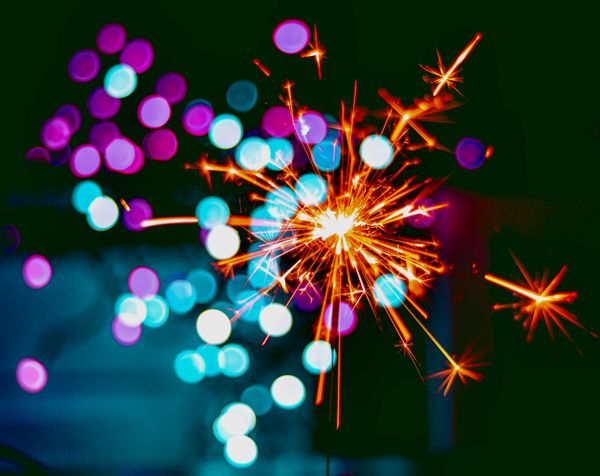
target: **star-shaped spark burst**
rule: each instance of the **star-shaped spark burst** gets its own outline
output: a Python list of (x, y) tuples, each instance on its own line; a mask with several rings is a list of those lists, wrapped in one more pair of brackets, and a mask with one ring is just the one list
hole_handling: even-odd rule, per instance
[(485, 279), (490, 282), (513, 292), (515, 296), (519, 298), (519, 302), (508, 304), (495, 304), (493, 310), (513, 309), (515, 320), (522, 322), (527, 334), (527, 342), (531, 341), (540, 322), (544, 322), (550, 336), (555, 339), (555, 327), (572, 342), (572, 338), (564, 325), (565, 321), (581, 329), (589, 332), (581, 323), (576, 316), (565, 308), (564, 304), (572, 303), (577, 297), (578, 293), (573, 291), (565, 292), (557, 292), (556, 289), (564, 277), (568, 267), (563, 266), (557, 275), (550, 280), (547, 269), (540, 278), (534, 278), (530, 275), (517, 257), (513, 255), (513, 258), (525, 281), (522, 286), (491, 274), (486, 274)]
[(460, 358), (454, 357), (453, 361), (448, 360), (448, 369), (432, 374), (428, 378), (444, 378), (437, 392), (443, 391), (443, 395), (447, 396), (457, 378), (465, 385), (471, 380), (478, 382), (483, 381), (483, 374), (474, 370), (475, 369), (488, 365), (488, 363), (480, 361), (481, 353), (476, 354), (472, 352), (472, 348), (464, 353)]
[(433, 96), (437, 96), (444, 86), (462, 95), (456, 86), (456, 83), (462, 83), (463, 79), (459, 76), (460, 70), (459, 66), (463, 63), (479, 41), (482, 39), (482, 34), (478, 32), (468, 45), (460, 53), (448, 69), (445, 68), (439, 50), (436, 50), (438, 62), (438, 66), (437, 69), (427, 66), (420, 65), (422, 69), (431, 74), (436, 78), (431, 83), (436, 86), (433, 91)]
[(321, 81), (322, 77), (322, 62), (326, 57), (325, 55), (326, 51), (319, 42), (317, 29), (315, 24), (313, 33), (314, 41), (309, 43), (310, 49), (302, 53), (301, 56), (303, 58), (314, 58), (317, 67), (318, 77)]

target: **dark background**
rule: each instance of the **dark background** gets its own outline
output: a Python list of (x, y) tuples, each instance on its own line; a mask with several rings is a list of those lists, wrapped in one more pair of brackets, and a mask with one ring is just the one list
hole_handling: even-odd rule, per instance
[[(459, 170), (450, 154), (434, 153), (426, 167), (439, 174), (451, 173), (446, 189), (461, 202), (448, 241), (459, 244), (446, 251), (457, 270), (446, 278), (447, 295), (432, 299), (448, 319), (448, 335), (459, 352), (476, 337), (493, 346), (484, 383), (456, 391), (450, 403), (437, 404), (432, 385), (421, 384), (409, 361), (399, 356), (388, 328), (383, 334), (368, 318), (347, 341), (344, 359), (343, 428), (333, 433), (325, 410), (307, 411), (303, 418), (286, 420), (287, 426), (273, 425), (266, 454), (277, 455), (281, 431), (302, 444), (285, 446), (301, 455), (330, 453), (340, 461), (396, 455), (411, 458), (420, 472), (441, 474), (546, 471), (562, 467), (576, 474), (589, 474), (597, 463), (599, 342), (574, 329), (573, 335), (583, 357), (561, 336), (552, 344), (543, 328), (531, 345), (509, 314), (490, 314), (490, 304), (511, 299), (507, 292), (481, 284), (481, 276), (467, 272), (474, 261), (484, 270), (509, 278), (519, 277), (507, 249), (512, 249), (531, 270), (557, 272), (562, 264), (570, 266), (563, 288), (581, 293), (572, 309), (587, 326), (598, 331), (597, 286), (600, 252), (597, 235), (600, 134), (597, 93), (597, 17), (590, 8), (574, 3), (536, 8), (517, 2), (466, 6), (458, 3), (394, 2), (242, 2), (167, 2), (152, 4), (141, 2), (72, 2), (12, 5), (0, 33), (3, 48), (2, 105), (1, 222), (17, 225), (23, 238), (18, 254), (2, 260), (1, 403), (0, 442), (33, 455), (54, 470), (83, 471), (99, 467), (97, 451), (114, 454), (113, 467), (186, 471), (192, 461), (208, 457), (183, 438), (185, 459), (158, 436), (140, 441), (138, 453), (117, 452), (119, 442), (109, 437), (73, 450), (80, 431), (115, 436), (119, 429), (106, 430), (94, 415), (100, 411), (91, 403), (51, 438), (30, 422), (31, 410), (45, 397), (67, 409), (66, 398), (101, 396), (111, 408), (129, 404), (143, 417), (132, 382), (130, 404), (119, 398), (129, 374), (146, 383), (143, 358), (134, 370), (121, 363), (133, 357), (100, 341), (106, 365), (94, 375), (93, 355), (62, 375), (63, 389), (49, 388), (36, 397), (22, 394), (14, 382), (15, 363), (33, 347), (60, 361), (62, 351), (88, 348), (111, 316), (102, 316), (102, 323), (77, 324), (72, 334), (58, 324), (54, 333), (33, 317), (20, 327), (26, 313), (23, 302), (35, 298), (13, 280), (25, 254), (36, 252), (61, 257), (86, 272), (104, 269), (116, 255), (122, 259), (142, 248), (141, 256), (184, 267), (198, 236), (185, 229), (156, 230), (142, 236), (117, 228), (98, 237), (70, 207), (69, 195), (76, 180), (63, 168), (24, 162), (24, 151), (38, 143), (39, 126), (63, 103), (83, 105), (92, 85), (71, 84), (66, 74), (67, 60), (78, 49), (93, 47), (97, 29), (107, 22), (123, 22), (131, 37), (149, 38), (155, 48), (155, 62), (133, 97), (146, 95), (159, 73), (174, 70), (185, 74), (189, 86), (187, 99), (208, 98), (218, 111), (226, 109), (224, 94), (230, 82), (243, 77), (257, 82), (260, 96), (256, 111), (242, 116), (244, 124), (258, 124), (263, 105), (276, 103), (282, 81), (293, 79), (298, 100), (323, 111), (337, 112), (340, 99), (350, 99), (354, 79), (358, 79), (359, 103), (373, 110), (384, 107), (375, 92), (380, 86), (406, 101), (426, 92), (418, 64), (434, 65), (436, 47), (448, 64), (478, 30), (484, 37), (464, 66), (465, 106), (450, 115), (458, 124), (433, 127), (443, 143), (453, 146), (464, 135), (474, 136), (495, 147), (495, 155), (478, 172)], [(196, 202), (206, 192), (201, 177), (182, 170), (182, 163), (194, 160), (207, 144), (186, 138), (173, 162), (153, 164), (135, 178), (100, 175), (98, 180), (112, 196), (151, 196), (156, 215), (192, 213)], [(314, 64), (277, 53), (270, 38), (275, 24), (291, 16), (316, 25), (327, 52), (323, 82), (317, 82)], [(139, 420), (129, 421), (131, 432), (185, 434), (177, 418), (160, 412), (140, 426)], [(181, 389), (163, 390), (168, 381), (155, 380), (143, 393), (178, 400)], [(271, 79), (264, 78), (250, 62), (257, 56), (274, 72)], [(163, 338), (162, 350), (174, 341), (180, 350), (184, 329)], [(140, 137), (139, 125), (118, 120), (125, 133)], [(98, 290), (98, 298), (115, 299), (117, 284)], [(119, 117), (132, 116), (137, 100), (125, 101)], [(382, 473), (354, 470), (356, 474), (402, 474), (392, 463)], [(311, 327), (306, 325), (295, 333), (299, 350)], [(91, 377), (102, 385), (102, 393), (81, 383)], [(437, 431), (442, 434), (441, 452), (431, 444)], [(109, 369), (123, 365), (117, 379)], [(211, 430), (195, 428), (195, 437)], [(224, 189), (221, 194), (233, 197), (234, 190)], [(448, 422), (441, 429), (431, 421)]]

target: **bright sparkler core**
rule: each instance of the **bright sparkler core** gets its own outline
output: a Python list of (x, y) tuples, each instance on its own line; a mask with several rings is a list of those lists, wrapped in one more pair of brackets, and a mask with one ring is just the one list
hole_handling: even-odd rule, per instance
[(325, 241), (334, 236), (336, 243), (336, 253), (339, 254), (340, 250), (348, 251), (348, 242), (346, 237), (351, 234), (354, 229), (364, 224), (363, 222), (357, 221), (357, 216), (358, 212), (356, 210), (349, 212), (327, 210), (316, 217), (315, 228), (312, 235), (316, 239), (320, 238), (321, 240)]

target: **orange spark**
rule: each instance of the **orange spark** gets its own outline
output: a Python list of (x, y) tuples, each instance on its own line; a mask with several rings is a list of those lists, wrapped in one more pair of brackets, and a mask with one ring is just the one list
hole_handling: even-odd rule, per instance
[(447, 396), (453, 385), (458, 379), (465, 385), (467, 384), (469, 379), (478, 382), (483, 381), (483, 374), (474, 370), (489, 364), (484, 362), (479, 362), (480, 354), (475, 355), (469, 350), (454, 362), (448, 362), (448, 369), (430, 375), (427, 379), (438, 378), (444, 378), (437, 392), (443, 391), (443, 395)]
[(450, 67), (446, 70), (438, 50), (436, 50), (438, 61), (438, 67), (437, 69), (427, 66), (420, 65), (422, 69), (435, 76), (433, 83), (436, 87), (433, 91), (433, 96), (437, 96), (443, 87), (446, 86), (460, 94), (460, 93), (456, 86), (456, 83), (462, 83), (463, 79), (459, 75), (460, 71), (459, 66), (465, 61), (476, 45), (482, 38), (482, 34), (478, 32), (471, 41), (461, 52), (456, 58)]
[(198, 224), (198, 218), (189, 216), (180, 216), (178, 217), (168, 217), (149, 219), (141, 221), (140, 226), (143, 228), (147, 228), (160, 226), (180, 224)]
[(271, 75), (271, 73), (269, 69), (265, 66), (262, 63), (258, 58), (254, 58), (256, 59), (253, 59), (253, 64), (257, 66), (259, 69), (265, 76), (270, 77)]
[(556, 292), (556, 289), (564, 277), (568, 267), (563, 266), (559, 272), (553, 279), (549, 280), (545, 272), (541, 278), (533, 278), (514, 254), (513, 258), (525, 281), (522, 285), (504, 279), (491, 274), (486, 274), (485, 279), (490, 282), (510, 291), (516, 296), (520, 298), (518, 302), (510, 304), (499, 304), (494, 306), (493, 310), (513, 309), (515, 319), (523, 322), (523, 326), (527, 333), (527, 342), (532, 340), (538, 324), (543, 321), (552, 339), (555, 335), (554, 326), (572, 342), (572, 338), (564, 325), (564, 320), (583, 330), (587, 330), (574, 314), (565, 309), (564, 304), (572, 303), (577, 297), (577, 292)]
[(121, 198), (120, 201), (121, 204), (125, 210), (125, 211), (130, 212), (130, 208), (128, 204), (125, 200), (126, 199)]
[(314, 27), (313, 42), (309, 43), (310, 49), (302, 53), (301, 56), (303, 58), (314, 58), (317, 68), (318, 73), (318, 77), (321, 81), (322, 77), (322, 61), (326, 58), (325, 54), (326, 52), (323, 48), (318, 39), (318, 35), (316, 25)]

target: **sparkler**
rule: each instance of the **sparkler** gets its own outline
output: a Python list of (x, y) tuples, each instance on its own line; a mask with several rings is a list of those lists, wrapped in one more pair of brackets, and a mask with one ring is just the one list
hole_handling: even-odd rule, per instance
[[(450, 94), (416, 99), (413, 107), (404, 107), (400, 101), (382, 90), (379, 95), (391, 106), (381, 133), (367, 137), (356, 126), (356, 83), (352, 105), (341, 104), (337, 139), (333, 142), (340, 155), (340, 170), (324, 171), (317, 166), (313, 151), (307, 144), (312, 125), (304, 119), (305, 109), (298, 107), (292, 93), (293, 82), (283, 84), (285, 105), (296, 128), (296, 133), (314, 171), (310, 185), (291, 165), (284, 165), (274, 178), (259, 168), (240, 167), (231, 161), (225, 164), (214, 163), (203, 157), (195, 163), (186, 165), (185, 169), (197, 169), (211, 184), (211, 173), (221, 173), (226, 181), (245, 182), (258, 188), (263, 194), (250, 196), (261, 203), (269, 213), (262, 217), (233, 215), (228, 218), (228, 226), (245, 228), (258, 243), (249, 251), (218, 261), (217, 266), (227, 277), (246, 264), (257, 263), (254, 269), (266, 270), (271, 280), (260, 292), (259, 297), (275, 294), (280, 289), (288, 295), (288, 305), (301, 290), (318, 285), (323, 291), (323, 302), (315, 328), (315, 341), (324, 340), (337, 349), (336, 385), (337, 393), (336, 428), (341, 424), (341, 372), (342, 342), (338, 326), (342, 304), (357, 310), (366, 302), (378, 321), (386, 314), (397, 334), (401, 345), (418, 370), (418, 362), (411, 349), (413, 337), (410, 328), (398, 308), (403, 306), (408, 315), (435, 345), (447, 360), (451, 370), (437, 373), (433, 377), (444, 377), (445, 396), (456, 379), (466, 383), (468, 379), (481, 380), (481, 375), (471, 369), (478, 365), (474, 360), (453, 358), (428, 329), (425, 322), (430, 317), (418, 300), (434, 278), (446, 270), (437, 253), (439, 245), (434, 239), (413, 238), (406, 231), (408, 219), (417, 216), (428, 216), (449, 205), (444, 203), (423, 202), (443, 181), (430, 178), (420, 179), (412, 171), (420, 162), (407, 157), (407, 153), (424, 148), (446, 150), (419, 122), (426, 121), (447, 121), (442, 113), (459, 106)], [(168, 224), (198, 222), (196, 217), (168, 217), (143, 221), (143, 228)], [(314, 41), (302, 56), (315, 58), (320, 76), (323, 50), (319, 44), (315, 28)], [(326, 373), (322, 372), (319, 377), (315, 401), (319, 405), (324, 399)], [(411, 130), (424, 142), (410, 142)], [(325, 325), (325, 313), (331, 311), (331, 325)], [(234, 319), (254, 303), (248, 302), (240, 309)], [(365, 144), (370, 141), (376, 144), (372, 154)], [(475, 42), (453, 69), (465, 59)], [(279, 272), (281, 262), (288, 264), (285, 270)], [(355, 145), (362, 139), (360, 150)], [(445, 82), (454, 80), (450, 74)]]
[[(510, 291), (519, 298), (519, 302), (508, 304), (497, 304), (493, 306), (494, 310), (512, 309), (516, 320), (521, 321), (527, 333), (527, 342), (531, 341), (540, 322), (544, 322), (551, 338), (555, 337), (555, 327), (572, 342), (572, 338), (564, 324), (565, 321), (583, 330), (587, 330), (573, 313), (569, 312), (563, 305), (571, 303), (577, 298), (577, 292), (556, 292), (557, 288), (566, 274), (567, 267), (563, 266), (557, 275), (550, 280), (547, 269), (539, 279), (531, 276), (518, 258), (512, 255), (515, 262), (523, 277), (525, 282), (521, 285), (496, 276), (492, 274), (486, 274), (485, 279), (490, 282)], [(591, 335), (596, 336), (594, 333), (590, 332)]]

